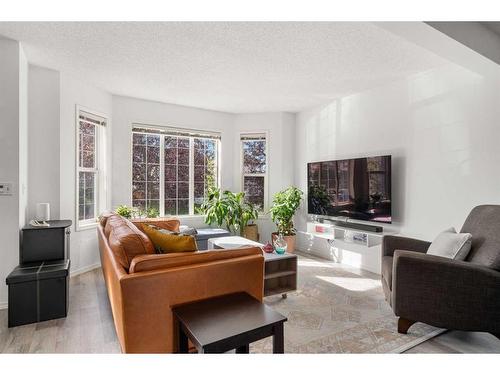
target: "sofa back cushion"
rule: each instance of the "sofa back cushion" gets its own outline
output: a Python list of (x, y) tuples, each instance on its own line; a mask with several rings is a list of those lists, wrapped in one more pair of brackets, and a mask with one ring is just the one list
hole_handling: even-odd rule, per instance
[(259, 255), (263, 255), (262, 249), (255, 247), (248, 247), (250, 248), (228, 249), (222, 249), (202, 251), (191, 252), (148, 255), (137, 256), (131, 263), (129, 273), (143, 272), (164, 269), (179, 267), (210, 262), (220, 261), (248, 256)]
[(104, 212), (99, 216), (99, 222), (100, 224), (103, 228), (104, 229), (106, 225), (108, 218), (109, 218), (114, 215), (116, 215), (112, 212), (108, 211)]
[(468, 216), (461, 230), (461, 233), (470, 233), (472, 236), (472, 245), (471, 250), (466, 260), (473, 263), (489, 267), (500, 271), (500, 205), (482, 205), (474, 208)]
[(179, 232), (180, 222), (178, 219), (173, 218), (169, 219), (161, 218), (146, 218), (144, 219), (133, 219), (132, 222), (138, 229), (144, 232), (143, 228), (143, 224), (151, 224), (162, 229), (164, 229), (175, 232)]
[(128, 220), (117, 215), (111, 215), (107, 220), (105, 230), (105, 235), (108, 237), (109, 245), (117, 261), (128, 271), (132, 260), (136, 255), (153, 254), (155, 253), (154, 246), (147, 236)]

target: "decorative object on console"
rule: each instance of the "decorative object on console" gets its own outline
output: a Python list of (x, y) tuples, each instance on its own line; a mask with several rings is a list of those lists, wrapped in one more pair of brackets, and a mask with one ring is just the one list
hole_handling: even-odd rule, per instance
[(48, 203), (37, 203), (36, 208), (36, 216), (35, 220), (40, 221), (49, 221), (50, 219), (50, 204)]
[(272, 244), (268, 242), (262, 247), (262, 248), (265, 253), (272, 253), (274, 252), (274, 248)]
[(282, 233), (279, 233), (278, 236), (274, 242), (274, 245), (276, 253), (281, 255), (286, 253), (287, 249), (287, 243), (284, 238)]
[(278, 231), (272, 234), (273, 243), (276, 240), (278, 233), (283, 235), (284, 238), (287, 243), (287, 251), (293, 254), (295, 247), (296, 233), (293, 222), (293, 218), (302, 201), (303, 192), (299, 189), (290, 185), (290, 187), (275, 194), (273, 198), (273, 205), (270, 210), (271, 218), (276, 225), (277, 225)]
[(429, 247), (427, 254), (439, 256), (457, 260), (465, 260), (471, 249), (472, 241), (472, 235), (469, 233), (457, 233), (455, 229), (452, 227), (439, 234)]

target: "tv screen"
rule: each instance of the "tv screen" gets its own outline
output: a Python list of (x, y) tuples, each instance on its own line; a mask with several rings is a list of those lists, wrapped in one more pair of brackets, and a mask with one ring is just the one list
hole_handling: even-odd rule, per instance
[(391, 155), (327, 161), (308, 163), (308, 213), (314, 215), (344, 217), (360, 220), (373, 221), (383, 223), (391, 223)]

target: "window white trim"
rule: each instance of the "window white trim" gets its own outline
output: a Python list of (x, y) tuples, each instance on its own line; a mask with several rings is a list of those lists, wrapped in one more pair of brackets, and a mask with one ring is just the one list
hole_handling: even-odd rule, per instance
[[(105, 114), (77, 104), (75, 107), (75, 225), (76, 231), (91, 229), (96, 227), (98, 223), (97, 219), (99, 215), (105, 208), (107, 200), (106, 156), (106, 129), (109, 125), (109, 116)], [(79, 154), (80, 112), (85, 112), (91, 115), (104, 119), (105, 125), (96, 125), (96, 135), (95, 168), (85, 168), (79, 166)], [(95, 197), (95, 210), (93, 219), (79, 220), (79, 172), (95, 172), (95, 184), (96, 188)]]
[[(269, 130), (255, 130), (251, 131), (242, 131), (238, 133), (238, 138), (240, 153), (239, 171), (240, 175), (240, 191), (243, 191), (244, 187), (244, 176), (259, 176), (264, 177), (264, 206), (262, 212), (259, 213), (259, 217), (267, 217), (267, 213), (269, 209), (269, 173), (270, 169), (269, 160), (269, 150), (270, 152), (269, 143), (270, 145)], [(266, 173), (253, 173), (249, 174), (243, 172), (243, 136), (251, 136), (253, 135), (261, 135), (265, 138), (266, 146), (265, 150), (266, 156)]]
[[(194, 138), (205, 138), (214, 140), (216, 143), (216, 171), (217, 177), (216, 181), (219, 188), (221, 187), (222, 161), (221, 156), (222, 132), (216, 131), (209, 131), (163, 125), (155, 125), (138, 122), (132, 122), (130, 129), (130, 152), (129, 156), (130, 160), (130, 205), (133, 206), (133, 190), (132, 186), (133, 170), (134, 166), (133, 159), (133, 152), (134, 148), (133, 139), (134, 133), (154, 135), (155, 134), (160, 136), (160, 162), (159, 203), (159, 211), (160, 217), (166, 216), (165, 211), (165, 166), (164, 162), (165, 142), (165, 136), (171, 136), (185, 138), (189, 139), (189, 214), (174, 215), (177, 217), (204, 217), (195, 212), (194, 205)], [(146, 129), (159, 132), (141, 132), (140, 129)]]

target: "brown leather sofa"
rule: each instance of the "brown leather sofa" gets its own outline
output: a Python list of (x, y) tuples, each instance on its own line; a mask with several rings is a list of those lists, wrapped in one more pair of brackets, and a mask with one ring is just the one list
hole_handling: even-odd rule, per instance
[[(228, 250), (216, 250), (185, 253), (157, 254), (149, 238), (140, 230), (141, 222), (132, 222), (114, 214), (102, 215), (97, 231), (102, 266), (115, 325), (121, 348), (123, 353), (170, 353), (177, 352), (177, 324), (173, 317), (172, 308), (181, 304), (227, 294), (245, 291), (260, 301), (263, 297), (263, 283), (264, 261), (262, 250), (256, 247)], [(155, 225), (172, 230), (178, 230), (179, 220), (155, 220)]]

